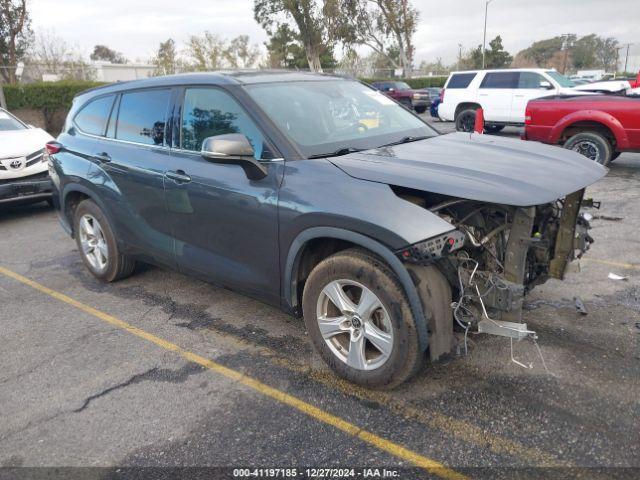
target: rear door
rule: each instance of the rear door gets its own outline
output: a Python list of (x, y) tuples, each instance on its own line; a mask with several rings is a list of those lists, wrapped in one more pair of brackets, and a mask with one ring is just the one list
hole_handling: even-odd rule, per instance
[(108, 125), (106, 137), (95, 157), (98, 167), (91, 173), (92, 181), (99, 187), (103, 183), (102, 197), (113, 211), (112, 219), (123, 243), (137, 254), (153, 262), (174, 266), (173, 245), (170, 227), (166, 220), (167, 213), (164, 196), (164, 173), (169, 167), (171, 157), (165, 134), (172, 92), (171, 88), (153, 88), (123, 92), (119, 97)]
[[(276, 157), (275, 150), (249, 112), (228, 91), (212, 86), (194, 86), (181, 89), (174, 117), (174, 147), (170, 161), (165, 171), (165, 184), (168, 213), (164, 224), (170, 225), (175, 241), (175, 256), (179, 269), (275, 303), (280, 299), (277, 202), (279, 186), (283, 176), (284, 162)], [(255, 151), (255, 158), (267, 168), (267, 176), (259, 180), (249, 180), (240, 165), (213, 163), (202, 157), (200, 152), (203, 140), (208, 137), (231, 133), (245, 134)]]
[(552, 85), (547, 79), (538, 73), (534, 72), (520, 72), (517, 88), (513, 96), (510, 118), (510, 122), (519, 123), (524, 123), (525, 119), (525, 112), (527, 104), (529, 100), (554, 93), (545, 85)]
[(506, 122), (511, 122), (511, 109), (514, 92), (518, 84), (519, 72), (509, 71), (502, 71), (500, 72), (487, 72), (480, 85), (478, 92), (478, 100), (484, 111), (485, 121)]

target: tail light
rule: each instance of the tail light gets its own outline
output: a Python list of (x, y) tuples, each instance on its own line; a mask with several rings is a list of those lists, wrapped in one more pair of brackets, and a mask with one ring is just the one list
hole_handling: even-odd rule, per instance
[(532, 117), (531, 110), (528, 108), (526, 108), (525, 113), (525, 125), (528, 125), (532, 124)]
[(62, 148), (62, 146), (59, 142), (51, 141), (46, 144), (45, 147), (46, 150), (49, 155), (55, 154), (59, 152)]

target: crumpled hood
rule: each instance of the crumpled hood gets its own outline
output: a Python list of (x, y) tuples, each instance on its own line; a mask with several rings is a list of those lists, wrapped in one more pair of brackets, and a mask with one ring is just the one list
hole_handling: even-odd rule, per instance
[(517, 206), (531, 206), (551, 202), (594, 183), (607, 173), (607, 169), (575, 152), (553, 146), (496, 136), (462, 133), (452, 133), (414, 142), (355, 153), (328, 159), (349, 175), (355, 178), (457, 197), (493, 203)]
[(54, 139), (53, 137), (43, 130), (38, 128), (29, 128), (18, 130), (0, 131), (0, 159), (25, 156), (35, 152), (44, 148), (46, 143)]

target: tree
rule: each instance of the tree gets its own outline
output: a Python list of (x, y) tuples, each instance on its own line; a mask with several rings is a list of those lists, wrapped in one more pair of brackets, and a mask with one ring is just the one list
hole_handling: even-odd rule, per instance
[(89, 66), (78, 52), (74, 52), (69, 46), (64, 39), (59, 36), (52, 30), (45, 30), (39, 32), (36, 36), (30, 54), (25, 60), (25, 65), (23, 77), (30, 77), (36, 80), (42, 80), (44, 74), (51, 74), (63, 79), (88, 80), (92, 78), (93, 74)]
[(0, 73), (4, 81), (8, 83), (15, 83), (17, 79), (15, 73), (18, 62), (24, 58), (29, 45), (31, 33), (30, 26), (30, 20), (26, 6), (26, 0), (0, 0), (0, 68)]
[(619, 43), (616, 39), (611, 37), (603, 38), (598, 37), (597, 42), (595, 55), (596, 57), (596, 62), (597, 66), (609, 72), (615, 72), (617, 69), (617, 55)]
[(94, 61), (107, 61), (111, 63), (118, 64), (124, 64), (128, 62), (121, 53), (115, 51), (104, 45), (95, 45), (93, 52), (90, 56), (90, 59)]
[(225, 67), (225, 59), (227, 48), (226, 41), (218, 36), (207, 31), (202, 36), (192, 35), (187, 42), (186, 50), (187, 54), (193, 62), (190, 66), (192, 69), (200, 71), (217, 70)]
[(299, 69), (308, 67), (308, 63), (304, 49), (299, 41), (296, 33), (286, 23), (278, 26), (271, 34), (268, 42), (265, 42), (267, 53), (267, 62), (266, 66), (269, 68), (286, 68), (290, 69), (294, 68)]
[(490, 49), (485, 52), (485, 63), (488, 68), (505, 68), (509, 66), (513, 60), (513, 57), (503, 48), (501, 36), (499, 35), (489, 42)]
[[(513, 57), (503, 48), (501, 36), (499, 35), (489, 42), (490, 49), (485, 49), (485, 68), (504, 68), (509, 66), (513, 60)], [(461, 69), (478, 69), (482, 68), (482, 45), (478, 45), (478, 47), (468, 52), (466, 56), (462, 58), (461, 65)]]
[(309, 68), (313, 71), (323, 71), (320, 57), (325, 46), (326, 26), (322, 11), (315, 0), (254, 0), (254, 18), (267, 32), (269, 36), (281, 26), (293, 20), (297, 29), (297, 35), (304, 48)]
[(341, 42), (348, 49), (361, 45), (367, 46), (380, 56), (386, 57), (393, 68), (400, 68), (405, 72), (411, 69), (413, 61), (414, 49), (412, 39), (417, 27), (418, 13), (416, 9), (411, 6), (409, 0), (326, 0), (323, 11), (327, 20), (328, 30), (331, 38)]
[(596, 62), (596, 54), (595, 54), (598, 44), (598, 37), (594, 34), (590, 34), (579, 39), (574, 42), (571, 52), (572, 65), (577, 69), (584, 69), (593, 67)]
[[(542, 67), (547, 67), (553, 56), (559, 51), (561, 51), (565, 42), (565, 38), (561, 36), (557, 36), (555, 37), (535, 42), (529, 47), (521, 52), (523, 56), (534, 61), (537, 66)], [(575, 35), (573, 39), (575, 42)]]
[(178, 70), (178, 62), (177, 53), (174, 40), (170, 38), (163, 42), (161, 42), (155, 57), (154, 57), (152, 61), (156, 68), (154, 73), (157, 75), (162, 75), (175, 74)]
[(227, 60), (232, 68), (248, 69), (255, 66), (260, 56), (260, 50), (256, 44), (251, 45), (250, 40), (248, 35), (241, 35), (231, 40), (231, 41), (226, 53)]

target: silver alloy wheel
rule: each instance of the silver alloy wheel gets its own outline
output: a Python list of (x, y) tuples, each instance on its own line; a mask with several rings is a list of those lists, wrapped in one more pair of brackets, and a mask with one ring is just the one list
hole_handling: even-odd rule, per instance
[(317, 304), (317, 319), (321, 335), (334, 355), (351, 367), (358, 370), (371, 370), (381, 367), (389, 358), (393, 349), (393, 330), (389, 314), (378, 297), (370, 289), (355, 281), (343, 279), (333, 281), (326, 285), (319, 296)]
[(594, 142), (587, 140), (582, 140), (573, 145), (571, 149), (572, 150), (590, 159), (600, 163), (600, 155), (597, 146)]
[(80, 220), (79, 225), (79, 237), (84, 256), (96, 272), (101, 273), (105, 271), (108, 263), (108, 246), (102, 229), (98, 221), (91, 214), (84, 214)]

